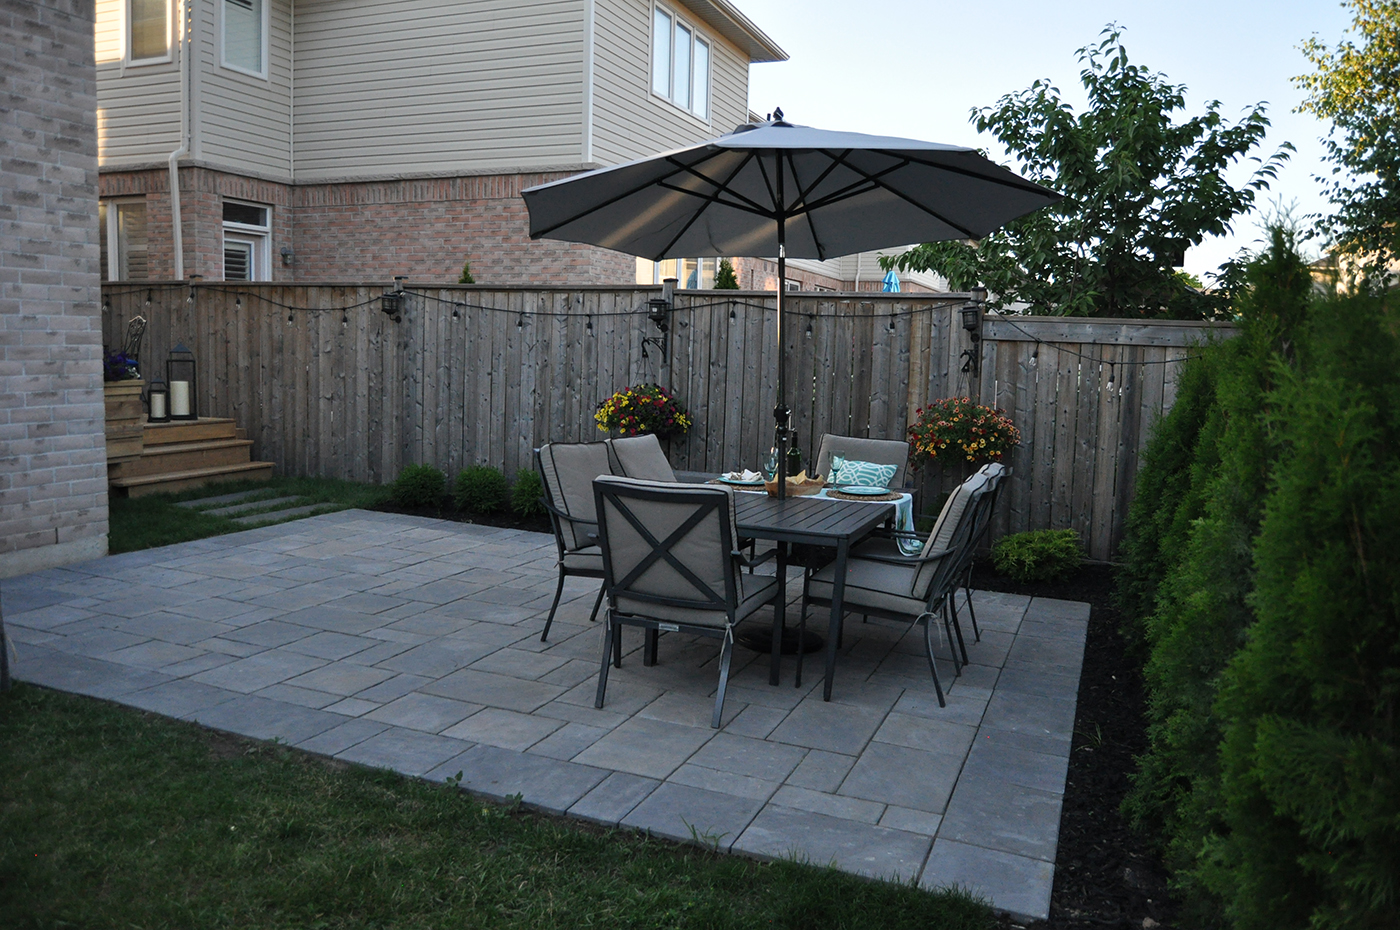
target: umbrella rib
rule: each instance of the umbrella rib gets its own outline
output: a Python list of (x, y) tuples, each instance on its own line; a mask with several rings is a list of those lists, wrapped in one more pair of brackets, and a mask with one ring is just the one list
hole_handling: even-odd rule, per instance
[(923, 212), (963, 234), (965, 238), (973, 239), (981, 237), (961, 224), (955, 222), (900, 191), (880, 181), (878, 176), (873, 176), (864, 170), (850, 163), (842, 156), (829, 153), (831, 157), (836, 158), (851, 170), (864, 177), (878, 187), (888, 191)]
[(799, 183), (799, 193), (797, 202), (805, 205), (802, 214), (807, 223), (819, 258), (824, 260), (827, 256), (820, 237), (817, 231), (811, 210), (805, 207), (807, 197), (836, 167), (835, 162), (831, 162), (809, 186), (802, 187), (798, 178), (797, 166), (792, 157), (792, 152), (788, 151), (786, 155), (793, 179)]
[[(749, 205), (747, 208), (735, 203), (726, 205), (767, 216), (772, 216), (772, 211), (766, 210), (762, 204), (726, 187), (744, 166), (757, 156), (753, 150), (745, 151), (745, 157), (731, 174), (721, 183), (702, 173), (692, 166), (677, 166), (716, 188), (715, 196), (708, 198), (713, 202), (718, 200), (719, 195), (727, 194)], [(663, 183), (668, 189), (694, 196), (708, 196), (676, 186), (669, 186)]]
[[(1064, 199), (1064, 195), (1022, 178), (1008, 171), (1010, 178), (996, 178), (972, 170), (917, 157), (902, 152), (897, 155), (910, 162), (987, 182), (992, 184), (1047, 196), (1056, 200)], [(890, 155), (896, 155), (895, 150), (871, 150)]]
[[(610, 206), (638, 193), (655, 184), (662, 183), (666, 176), (660, 179), (649, 179), (615, 195), (600, 203), (593, 204), (584, 209), (537, 232), (531, 232), (531, 239), (541, 238), (594, 212)], [(692, 170), (687, 166), (678, 163), (673, 155), (665, 160), (680, 171)], [(717, 156), (723, 152), (715, 152), (698, 161), (703, 161)]]
[(694, 224), (709, 206), (718, 201), (721, 194), (727, 190), (729, 184), (739, 172), (754, 156), (751, 151), (738, 164), (722, 184), (711, 181), (715, 186), (715, 192), (706, 198), (705, 202), (694, 211), (689, 219), (663, 249), (658, 252), (658, 256), (664, 256)]
[(723, 194), (730, 194), (734, 192), (722, 191), (712, 195), (706, 195), (677, 185), (671, 182), (658, 182), (656, 186), (662, 189), (706, 200), (735, 210), (769, 218), (774, 216), (773, 212), (758, 205), (753, 205), (741, 196), (736, 200), (726, 200)]

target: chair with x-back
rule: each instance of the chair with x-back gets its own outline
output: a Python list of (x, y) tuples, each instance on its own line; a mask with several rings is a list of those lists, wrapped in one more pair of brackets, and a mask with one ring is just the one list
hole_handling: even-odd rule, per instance
[(721, 639), (718, 687), (711, 726), (720, 726), (733, 647), (734, 626), (764, 606), (775, 602), (779, 591), (776, 577), (745, 574), (737, 570), (745, 562), (736, 547), (734, 496), (728, 488), (603, 476), (593, 482), (608, 604), (604, 639), (595, 707), (603, 708), (610, 662), (621, 666), (623, 625), (639, 626), (647, 632), (642, 658), (647, 667), (656, 663), (659, 632), (682, 632)]

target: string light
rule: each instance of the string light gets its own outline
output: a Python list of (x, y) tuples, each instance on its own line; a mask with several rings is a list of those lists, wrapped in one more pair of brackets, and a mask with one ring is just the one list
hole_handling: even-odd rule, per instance
[(517, 324), (517, 329), (523, 329), (525, 322), (525, 316), (523, 312), (518, 315)]
[(1114, 363), (1110, 362), (1109, 364), (1110, 370), (1106, 388), (1111, 395), (1114, 392), (1115, 382), (1115, 372)]
[(241, 296), (236, 296), (235, 301), (235, 307), (241, 309), (242, 305)]
[(293, 312), (289, 311), (287, 319), (287, 322), (290, 324), (294, 322), (294, 317)]
[(341, 321), (343, 325), (348, 324), (349, 320), (348, 315), (348, 311), (342, 311), (342, 319)]
[(460, 319), (460, 314), (458, 308), (455, 303), (452, 310), (452, 319)]
[(1029, 367), (1032, 369), (1036, 369), (1038, 365), (1038, 344), (1035, 346), (1029, 360)]

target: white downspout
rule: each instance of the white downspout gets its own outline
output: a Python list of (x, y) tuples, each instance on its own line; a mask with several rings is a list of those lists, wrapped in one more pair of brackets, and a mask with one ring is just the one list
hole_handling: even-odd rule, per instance
[(853, 290), (858, 293), (860, 289), (861, 269), (861, 265), (862, 253), (857, 253), (856, 258), (856, 265), (853, 286)]
[(586, 165), (591, 165), (594, 157), (594, 147), (593, 132), (594, 128), (595, 30), (595, 0), (584, 0), (584, 61), (582, 161)]
[(178, 161), (188, 154), (190, 129), (189, 54), (191, 43), (190, 33), (193, 3), (199, 0), (185, 0), (181, 5), (182, 10), (180, 40), (181, 124), (180, 146), (169, 155), (169, 181), (173, 248), (174, 280), (183, 280), (185, 276), (180, 205), (180, 188), (178, 174)]

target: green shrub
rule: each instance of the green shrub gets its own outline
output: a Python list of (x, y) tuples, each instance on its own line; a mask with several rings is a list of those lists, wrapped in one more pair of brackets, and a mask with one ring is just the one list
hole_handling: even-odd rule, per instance
[(456, 478), (454, 493), (454, 502), (459, 509), (480, 514), (489, 514), (498, 512), (505, 508), (509, 497), (509, 484), (500, 470), (492, 466), (478, 465), (463, 469)]
[(993, 547), (992, 556), (996, 571), (1020, 583), (1059, 580), (1066, 577), (1080, 566), (1083, 555), (1078, 533), (1074, 529), (1032, 531), (1002, 537)]
[(739, 289), (739, 285), (733, 265), (728, 258), (721, 258), (717, 270), (714, 282), (714, 289)]
[(440, 505), (445, 492), (446, 477), (442, 471), (429, 464), (417, 464), (405, 467), (394, 482), (392, 496), (395, 503), (405, 507), (434, 507)]
[(511, 493), (511, 508), (517, 515), (524, 517), (541, 516), (547, 512), (541, 500), (544, 495), (544, 488), (540, 475), (532, 470), (522, 470), (517, 473), (515, 485)]

